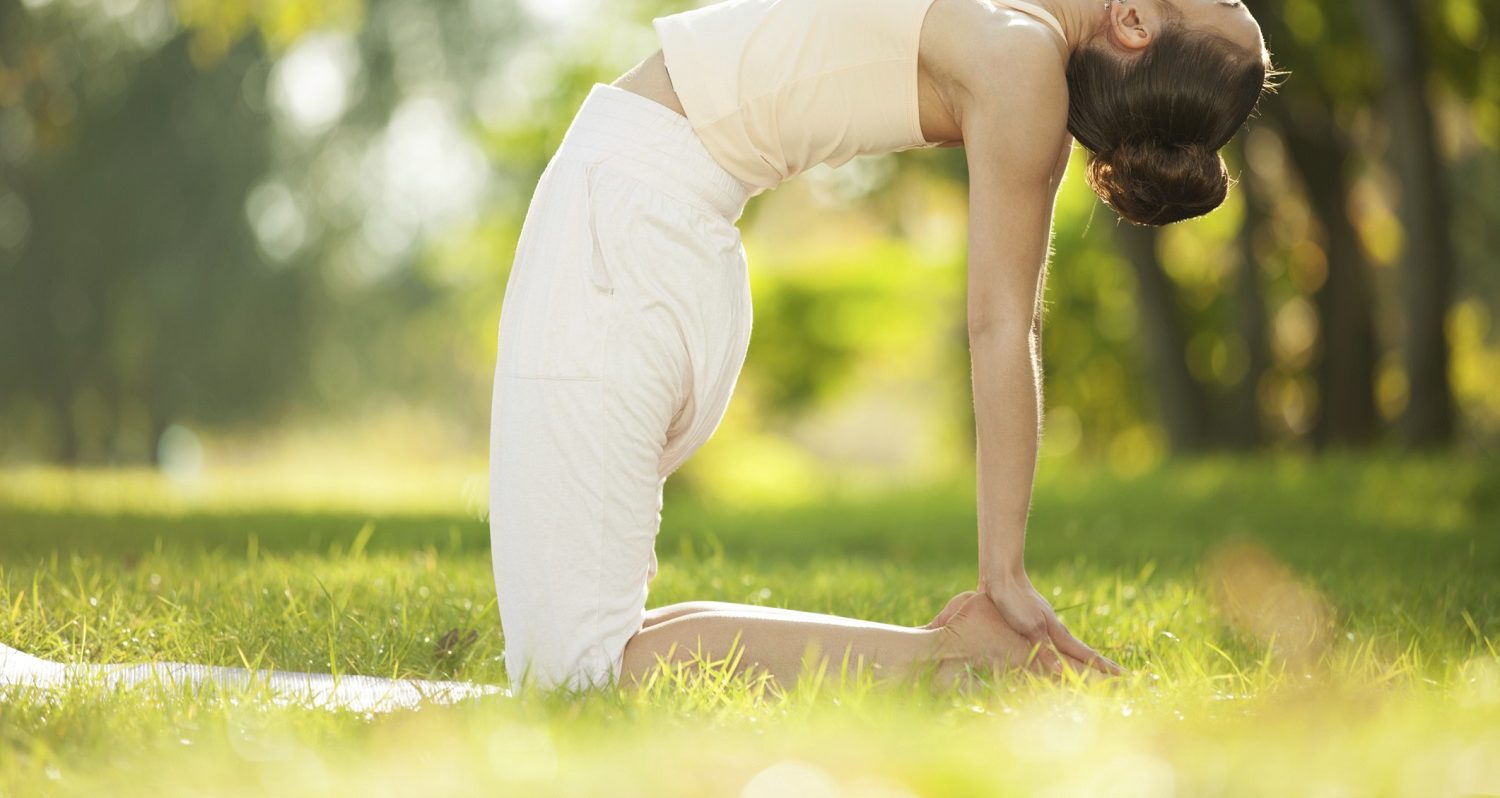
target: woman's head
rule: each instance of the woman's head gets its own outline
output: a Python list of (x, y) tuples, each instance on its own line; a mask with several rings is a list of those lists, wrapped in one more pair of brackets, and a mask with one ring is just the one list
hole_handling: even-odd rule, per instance
[(1099, 196), (1123, 217), (1138, 224), (1161, 225), (1209, 213), (1225, 200), (1230, 180), (1218, 150), (1230, 140), (1252, 112), (1273, 71), (1257, 24), (1240, 3), (1225, 0), (1113, 0), (1100, 6), (1105, 19), (1097, 36), (1073, 52), (1067, 69), (1070, 132), (1091, 154), (1087, 180)]

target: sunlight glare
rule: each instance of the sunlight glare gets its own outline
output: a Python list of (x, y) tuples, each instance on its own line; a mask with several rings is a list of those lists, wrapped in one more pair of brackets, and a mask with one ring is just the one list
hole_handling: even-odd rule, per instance
[(351, 101), (355, 82), (361, 70), (361, 60), (356, 44), (348, 34), (332, 31), (309, 34), (300, 39), (274, 67), (271, 77), (270, 93), (275, 106), (285, 120), (296, 130), (304, 135), (315, 135), (328, 129), (343, 115)]

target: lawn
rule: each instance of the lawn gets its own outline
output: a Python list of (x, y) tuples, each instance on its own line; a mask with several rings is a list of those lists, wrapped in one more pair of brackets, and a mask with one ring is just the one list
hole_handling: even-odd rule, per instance
[[(981, 693), (937, 695), (806, 680), (787, 696), (759, 700), (745, 682), (684, 673), (641, 691), (511, 699), (372, 715), (271, 705), (251, 693), (74, 690), (53, 695), (0, 691), (0, 795), (219, 795), (1002, 796), (1500, 796), (1500, 463), (1442, 458), (1284, 458), (1201, 460), (1124, 478), (1097, 466), (1047, 463), (1039, 477), (1027, 550), (1030, 574), (1074, 633), (1134, 672), (1115, 682), (1061, 685), (1013, 677)], [(0, 472), (0, 641), (41, 657), (113, 664), (151, 659), (504, 683), (503, 650), (475, 474), (461, 471), (349, 478), (234, 474), (186, 490), (145, 473)], [(743, 511), (668, 495), (650, 606), (705, 598), (793, 607), (905, 624), (925, 623), (954, 592), (972, 587), (975, 561), (973, 487), (963, 484), (833, 496), (812, 506)]]

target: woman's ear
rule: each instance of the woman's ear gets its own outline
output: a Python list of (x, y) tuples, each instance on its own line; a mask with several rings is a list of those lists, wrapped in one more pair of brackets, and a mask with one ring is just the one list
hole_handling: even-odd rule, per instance
[(1148, 1), (1139, 7), (1132, 0), (1117, 1), (1108, 9), (1109, 19), (1107, 24), (1111, 41), (1128, 51), (1136, 51), (1143, 50), (1151, 44), (1160, 23), (1160, 16)]

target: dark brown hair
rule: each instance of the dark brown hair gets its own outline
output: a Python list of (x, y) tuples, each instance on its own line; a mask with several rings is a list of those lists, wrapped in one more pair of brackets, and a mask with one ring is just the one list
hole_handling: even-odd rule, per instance
[(1095, 42), (1072, 54), (1067, 69), (1070, 133), (1091, 152), (1086, 180), (1096, 193), (1123, 218), (1140, 225), (1162, 225), (1206, 214), (1223, 203), (1231, 182), (1219, 151), (1246, 121), (1275, 73), (1264, 50), (1256, 54), (1215, 34), (1186, 28), (1175, 14), (1169, 13), (1154, 43), (1130, 62)]

